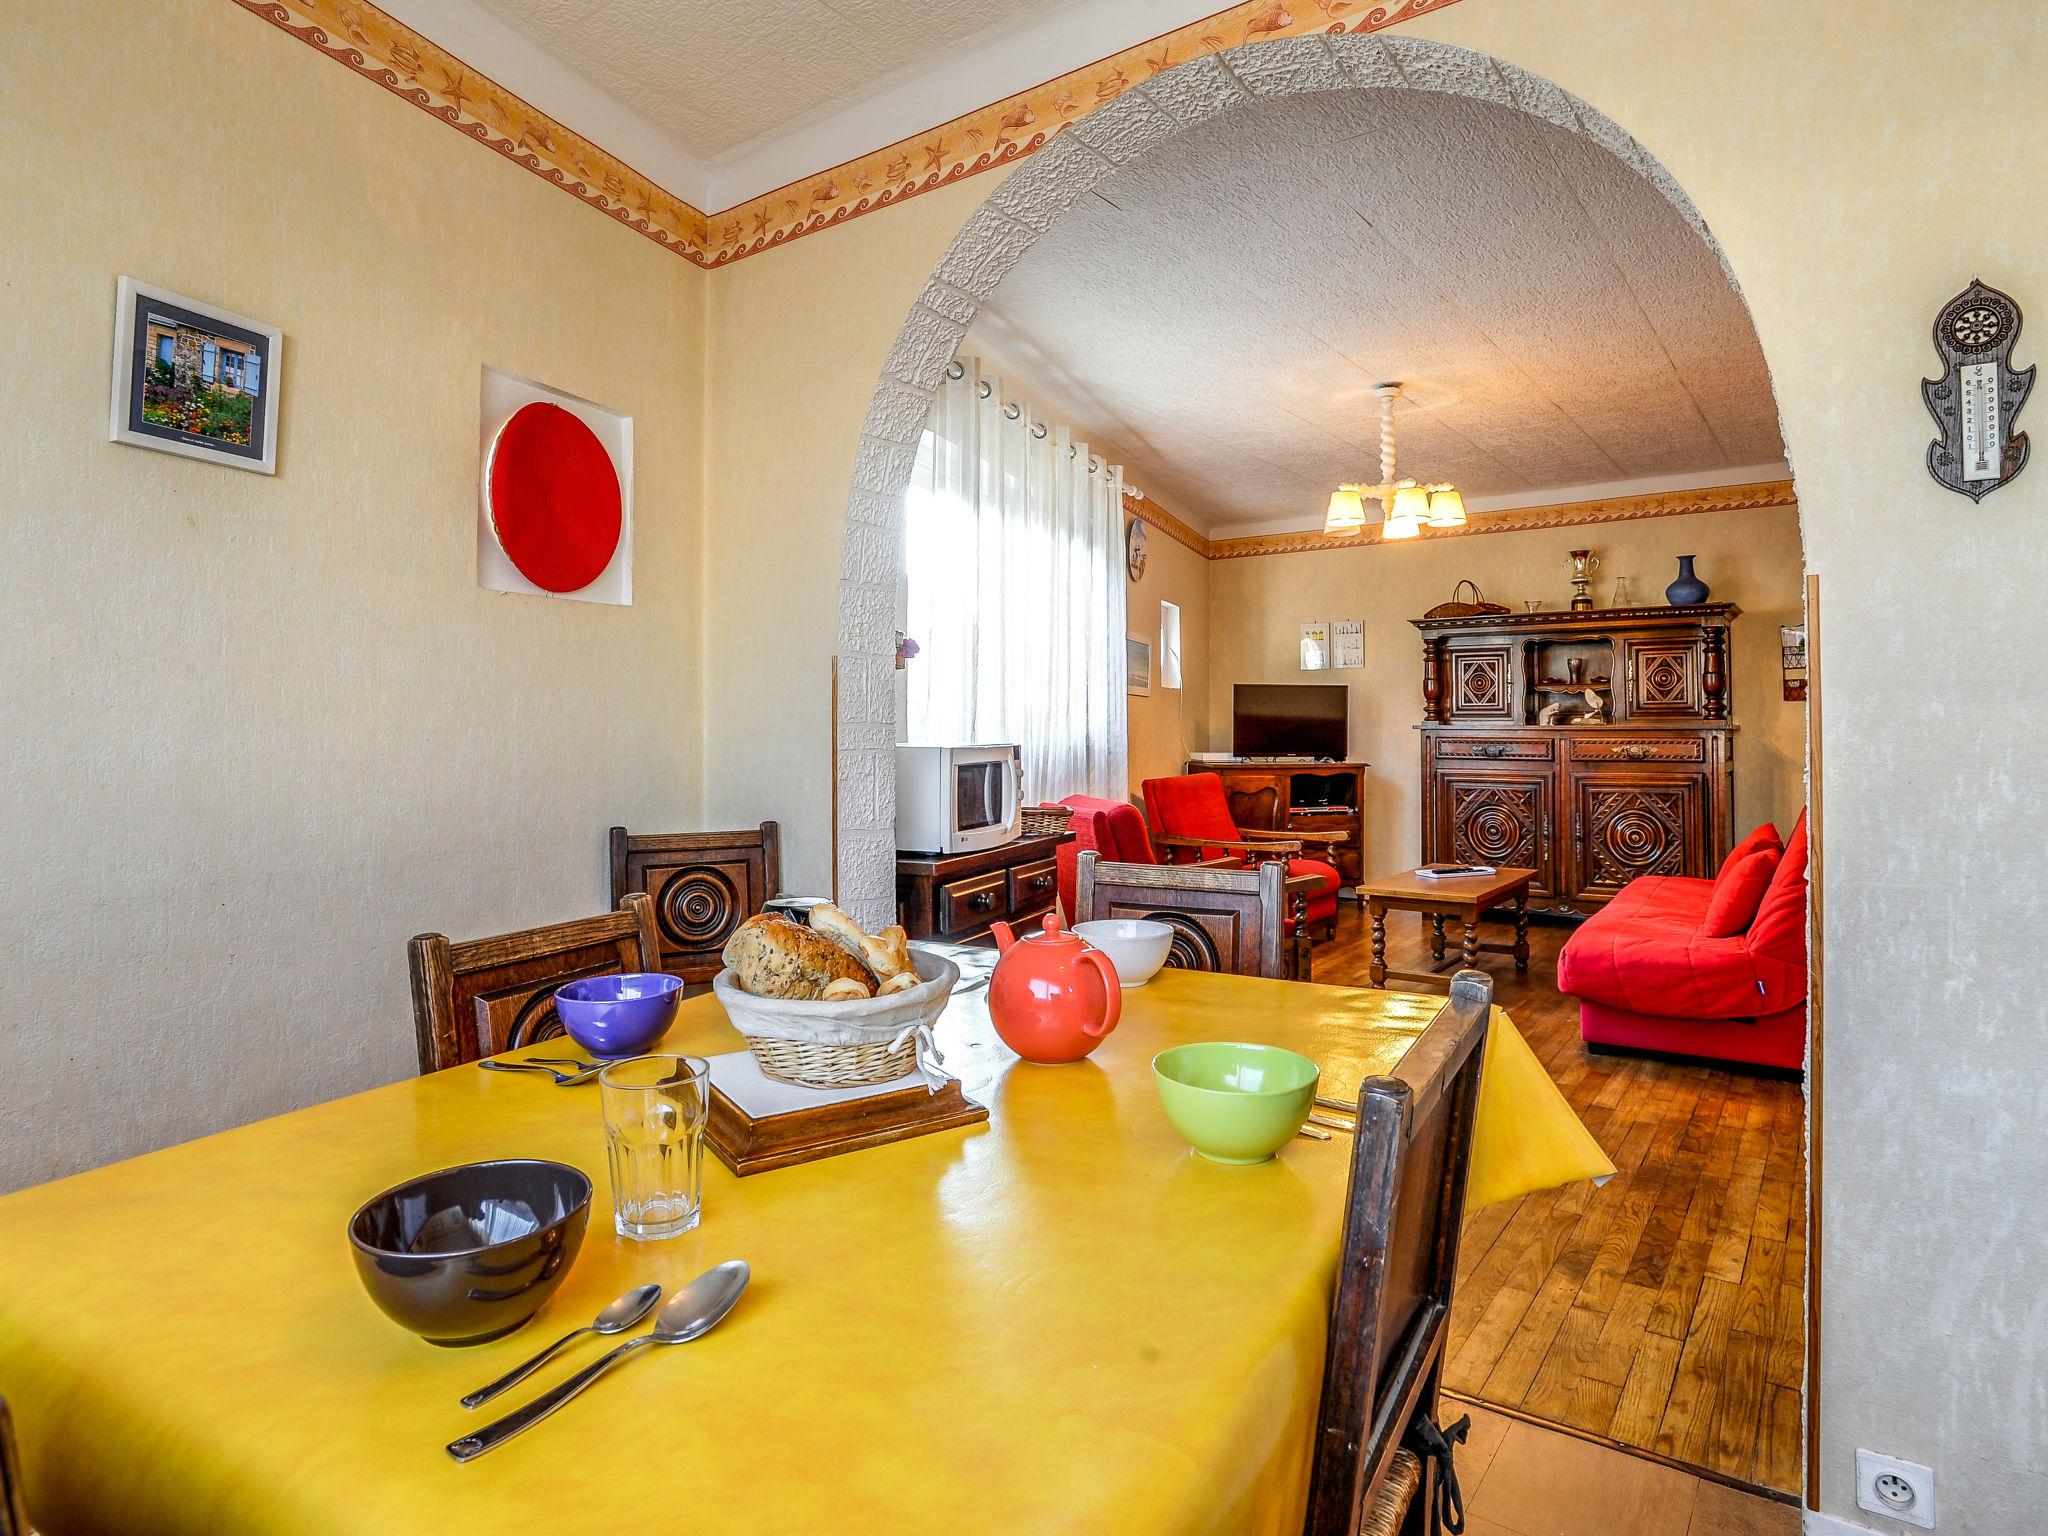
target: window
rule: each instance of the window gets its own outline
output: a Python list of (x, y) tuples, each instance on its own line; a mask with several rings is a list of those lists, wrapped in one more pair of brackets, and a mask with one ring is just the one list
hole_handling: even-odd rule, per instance
[(1181, 612), (1176, 604), (1162, 600), (1160, 604), (1160, 619), (1158, 648), (1161, 686), (1166, 689), (1182, 689), (1181, 652)]
[(1017, 743), (1021, 749), (1023, 790), (1029, 804), (1080, 793), (1122, 799), (1127, 791), (1122, 471), (1070, 440), (1068, 428), (1036, 418), (1029, 407), (969, 366), (940, 386), (906, 500), (907, 631), (921, 648), (905, 679), (908, 740), (927, 743)]
[(223, 382), (229, 387), (240, 389), (243, 375), (242, 367), (244, 354), (228, 351), (222, 357)]
[(174, 366), (175, 340), (171, 334), (162, 334), (157, 339), (157, 361), (165, 367)]

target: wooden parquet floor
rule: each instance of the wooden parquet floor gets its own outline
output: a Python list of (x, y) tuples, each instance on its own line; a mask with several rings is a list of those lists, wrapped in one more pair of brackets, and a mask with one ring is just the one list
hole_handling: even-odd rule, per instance
[[(1800, 1474), (1800, 1392), (1805, 1355), (1803, 1102), (1799, 1084), (1699, 1066), (1589, 1054), (1578, 1039), (1576, 1002), (1555, 990), (1556, 956), (1570, 928), (1533, 922), (1531, 971), (1517, 979), (1510, 956), (1482, 955), (1502, 1005), (1619, 1170), (1603, 1189), (1585, 1183), (1473, 1212), (1464, 1230), (1445, 1384), (1455, 1392), (1780, 1492), (1796, 1492)], [(1338, 937), (1315, 947), (1312, 973), (1317, 982), (1368, 985), (1369, 937), (1364, 919), (1348, 904), (1340, 908)], [(1429, 967), (1425, 922), (1418, 915), (1396, 914), (1388, 919), (1388, 963), (1403, 970)], [(1488, 922), (1485, 938), (1500, 938), (1506, 923)]]

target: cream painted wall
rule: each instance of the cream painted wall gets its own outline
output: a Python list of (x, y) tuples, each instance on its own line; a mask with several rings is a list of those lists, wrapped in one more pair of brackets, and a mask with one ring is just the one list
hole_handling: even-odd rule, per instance
[[(713, 273), (707, 313), (707, 369), (718, 382), (708, 408), (704, 626), (706, 825), (741, 826), (772, 818), (781, 822), (785, 888), (808, 894), (829, 894), (833, 879), (832, 661), (846, 499), (859, 427), (893, 337), (948, 239), (987, 192), (985, 176), (948, 187), (817, 237), (797, 241)], [(896, 573), (884, 569), (870, 579), (894, 584)]]
[[(0, 19), (0, 318), (10, 345), (0, 377), (0, 496), (8, 526), (0, 574), (0, 706), (9, 747), (1, 799), (0, 1188), (11, 1188), (415, 1071), (404, 941), (423, 929), (467, 937), (604, 909), (607, 826), (685, 827), (699, 812), (699, 590), (704, 275), (224, 0), (168, 0), (143, 25), (117, 0), (8, 0)], [(486, 593), (476, 586), (474, 518), (480, 368), (488, 361), (634, 415), (636, 603), (626, 608)], [(105, 441), (115, 282), (123, 272), (282, 326), (280, 469), (274, 479)]]
[[(1209, 733), (1209, 672), (1212, 564), (1157, 527), (1148, 527), (1148, 566), (1142, 581), (1127, 584), (1127, 633), (1153, 644), (1153, 685), (1150, 697), (1128, 696), (1129, 788), (1135, 796), (1145, 778), (1175, 775), (1183, 769), (1186, 751), (1200, 750)], [(1159, 680), (1163, 654), (1159, 644), (1160, 602), (1175, 602), (1181, 609), (1183, 689), (1165, 689)]]
[[(2048, 676), (2020, 666), (1928, 669), (1929, 658), (2025, 656), (2048, 641), (2044, 467), (1975, 508), (1931, 485), (1921, 464), (1930, 430), (1917, 385), (1933, 361), (1926, 330), (1937, 307), (1977, 271), (2040, 310), (2048, 287), (2048, 205), (2029, 193), (2048, 167), (2048, 14), (2027, 0), (1979, 4), (1967, 16), (1905, 0), (1844, 6), (1746, 1), (1466, 0), (1402, 29), (1495, 53), (1575, 91), (1640, 139), (1694, 198), (1740, 276), (1776, 379), (1801, 500), (1808, 561), (1822, 576), (1826, 689), (1828, 984), (1823, 1353), (1823, 1507), (1853, 1515), (1853, 1448), (1864, 1444), (1935, 1466), (1945, 1531), (2025, 1530), (2048, 1501), (2048, 1401), (2040, 1362), (2048, 1332), (2048, 1242), (2033, 1207), (2048, 1177), (2048, 1142), (2031, 1133), (2042, 1112), (2040, 1004), (2023, 932), (2044, 907), (2040, 755)], [(707, 617), (720, 641), (717, 683), (706, 691), (711, 805), (820, 818), (830, 798), (824, 675), (833, 644), (832, 584), (858, 423), (907, 305), (968, 212), (998, 184), (988, 174), (714, 275), (714, 440)], [(1995, 102), (1999, 132), (1958, 154), (1948, 102)], [(829, 870), (816, 822), (802, 831), (797, 873), (815, 883)]]
[[(1804, 800), (1804, 708), (1783, 701), (1777, 627), (1800, 622), (1803, 583), (1797, 514), (1791, 509), (1764, 509), (1211, 562), (1210, 749), (1228, 751), (1232, 684), (1243, 682), (1345, 683), (1351, 688), (1351, 753), (1370, 762), (1365, 860), (1368, 871), (1410, 865), (1420, 858), (1421, 640), (1410, 621), (1449, 597), (1460, 578), (1473, 578), (1489, 599), (1520, 610), (1528, 597), (1555, 611), (1568, 605), (1565, 551), (1593, 547), (1605, 562), (1593, 592), (1607, 602), (1615, 575), (1627, 574), (1636, 601), (1661, 603), (1679, 552), (1694, 553), (1715, 600), (1738, 603), (1730, 666), (1734, 705), (1736, 837), (1766, 818), (1788, 833)], [(1364, 668), (1304, 674), (1298, 667), (1299, 624), (1306, 619), (1364, 618), (1367, 662)]]

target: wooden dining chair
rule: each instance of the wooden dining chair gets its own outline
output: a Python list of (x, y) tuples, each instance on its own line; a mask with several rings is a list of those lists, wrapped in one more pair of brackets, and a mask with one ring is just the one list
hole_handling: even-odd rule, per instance
[(628, 893), (613, 913), (456, 944), (438, 932), (416, 935), (407, 945), (421, 1073), (488, 1057), (562, 1033), (554, 1007), (554, 993), (564, 983), (587, 976), (662, 970), (652, 900), (643, 893)]
[(757, 915), (780, 888), (779, 824), (768, 820), (752, 830), (701, 833), (633, 834), (616, 825), (609, 831), (609, 862), (612, 899), (616, 906), (630, 893), (642, 892), (652, 898), (663, 970), (694, 984), (708, 982), (722, 968), (721, 951), (734, 930), (749, 917)]
[(1428, 1530), (1427, 1509), (1440, 1484), (1439, 1462), (1416, 1455), (1423, 1422), (1435, 1427), (1491, 1000), (1492, 982), (1483, 972), (1462, 970), (1452, 975), (1448, 1000), (1388, 1076), (1366, 1079), (1361, 1088), (1337, 1282), (1313, 1452), (1306, 1536), (1380, 1536)]
[(1224, 865), (1153, 865), (1104, 861), (1095, 850), (1079, 854), (1074, 921), (1079, 922), (1117, 918), (1139, 918), (1163, 922), (1174, 929), (1167, 966), (1281, 979), (1309, 979), (1307, 923), (1296, 921), (1290, 934), (1283, 919), (1291, 902), (1298, 916), (1313, 880), (1290, 878), (1281, 862), (1269, 861), (1252, 870)]
[(0, 1399), (0, 1536), (33, 1536), (29, 1526), (20, 1468), (20, 1459), (10, 1411), (4, 1399)]

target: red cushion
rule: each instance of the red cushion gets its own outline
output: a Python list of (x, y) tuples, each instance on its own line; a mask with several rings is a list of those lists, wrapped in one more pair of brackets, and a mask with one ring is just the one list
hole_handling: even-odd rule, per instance
[(1781, 861), (1778, 849), (1765, 846), (1745, 854), (1742, 859), (1725, 867), (1715, 883), (1710, 901), (1698, 932), (1705, 938), (1726, 938), (1744, 933), (1749, 927)]
[(1770, 848), (1782, 852), (1784, 843), (1773, 823), (1766, 822), (1761, 824), (1735, 845), (1721, 865), (1716, 881), (1725, 878), (1740, 860), (1761, 848)]
[[(1314, 877), (1322, 883), (1306, 894), (1305, 909), (1306, 919), (1312, 928), (1327, 922), (1335, 917), (1339, 875), (1334, 866), (1319, 860), (1304, 858), (1289, 858), (1287, 862), (1287, 874), (1290, 879), (1302, 876)], [(1292, 902), (1291, 893), (1285, 905), (1284, 930), (1291, 934), (1293, 930)]]
[[(1152, 828), (1165, 835), (1190, 839), (1214, 839), (1219, 843), (1239, 841), (1239, 832), (1229, 807), (1222, 779), (1213, 772), (1144, 780), (1143, 797)], [(1228, 854), (1230, 850), (1218, 848), (1214, 854)]]

